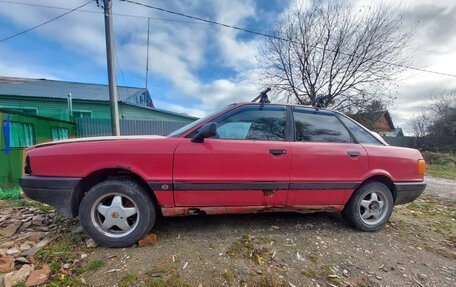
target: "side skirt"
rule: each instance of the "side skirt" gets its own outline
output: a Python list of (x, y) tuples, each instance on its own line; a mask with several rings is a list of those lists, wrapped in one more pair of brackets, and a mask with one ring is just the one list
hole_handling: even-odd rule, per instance
[(169, 207), (171, 208), (162, 207), (161, 209), (163, 216), (175, 217), (176, 216), (183, 216), (205, 214), (211, 215), (212, 214), (245, 214), (252, 213), (275, 212), (291, 212), (304, 213), (327, 212), (337, 212), (341, 211), (344, 207), (344, 205), (298, 205), (300, 206), (288, 207), (280, 207), (248, 206), (224, 207)]

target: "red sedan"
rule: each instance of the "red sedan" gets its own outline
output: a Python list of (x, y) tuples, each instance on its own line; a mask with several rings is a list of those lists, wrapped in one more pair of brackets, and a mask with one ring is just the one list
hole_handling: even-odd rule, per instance
[(341, 212), (345, 220), (355, 228), (365, 231), (376, 231), (386, 224), (395, 205), (411, 202), (424, 191), (425, 163), (419, 150), (389, 146), (378, 136), (341, 113), (313, 107), (258, 103), (241, 103), (231, 105), (216, 113), (187, 125), (166, 137), (154, 136), (85, 138), (38, 145), (29, 149), (26, 158), (25, 175), (21, 181), (21, 186), (28, 197), (54, 206), (66, 216), (78, 216), (85, 231), (98, 243), (112, 247), (123, 247), (133, 244), (151, 230), (159, 213), (165, 216), (176, 216), (196, 214), (244, 213), (272, 211), (330, 211)]

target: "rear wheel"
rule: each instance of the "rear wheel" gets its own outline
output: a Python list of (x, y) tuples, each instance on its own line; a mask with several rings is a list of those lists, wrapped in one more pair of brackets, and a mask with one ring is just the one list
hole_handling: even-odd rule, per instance
[(109, 247), (124, 247), (129, 246), (135, 243), (148, 233), (154, 224), (156, 216), (152, 196), (139, 184), (130, 180), (123, 180), (113, 179), (98, 184), (91, 188), (82, 199), (79, 209), (80, 222), (85, 231), (99, 244)]
[(388, 187), (384, 184), (379, 182), (370, 182), (365, 184), (364, 184), (358, 189), (354, 193), (342, 212), (342, 216), (349, 224), (358, 229), (364, 231), (376, 231), (382, 228), (386, 224), (390, 217), (393, 209), (394, 204), (392, 194)]

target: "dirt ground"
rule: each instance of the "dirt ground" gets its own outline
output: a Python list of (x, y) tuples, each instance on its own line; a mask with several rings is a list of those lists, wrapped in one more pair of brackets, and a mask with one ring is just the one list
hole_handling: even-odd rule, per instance
[(292, 213), (273, 213), (242, 215), (199, 216), (161, 219), (151, 231), (158, 236), (158, 242), (153, 246), (110, 249), (100, 247), (88, 248), (86, 236), (81, 233), (76, 220), (53, 219), (48, 236), (59, 237), (35, 255), (37, 269), (48, 263), (53, 273), (45, 286), (180, 286), (286, 286), (290, 287), (307, 286), (456, 286), (456, 182), (428, 177), (428, 187), (424, 195), (411, 204), (395, 207), (391, 220), (385, 228), (378, 232), (370, 233), (359, 232), (346, 225), (339, 214), (333, 213), (300, 214)]
[(93, 260), (99, 259), (105, 262), (103, 268), (83, 274), (84, 281), (96, 286), (126, 286), (130, 285), (145, 286), (254, 286), (456, 286), (456, 182), (431, 178), (425, 195), (412, 204), (396, 207), (390, 222), (383, 230), (375, 233), (359, 232), (345, 225), (339, 214), (327, 213), (306, 214), (280, 213), (241, 215), (202, 216), (162, 219), (153, 230), (159, 241), (155, 246), (137, 248), (117, 249), (98, 248), (89, 256)]

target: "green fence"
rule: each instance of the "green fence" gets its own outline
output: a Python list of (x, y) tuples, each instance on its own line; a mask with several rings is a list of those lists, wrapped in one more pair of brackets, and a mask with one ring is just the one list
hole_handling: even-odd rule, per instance
[[(14, 186), (18, 184), (20, 178), (23, 174), (23, 165), (25, 154), (25, 149), (32, 145), (55, 140), (67, 138), (76, 137), (76, 127), (74, 123), (47, 118), (8, 111), (0, 109), (0, 121), (1, 125), (0, 130), (0, 187), (10, 186)], [(5, 125), (8, 125), (9, 133), (9, 142), (10, 146), (8, 151), (7, 144), (7, 139), (5, 133)]]

